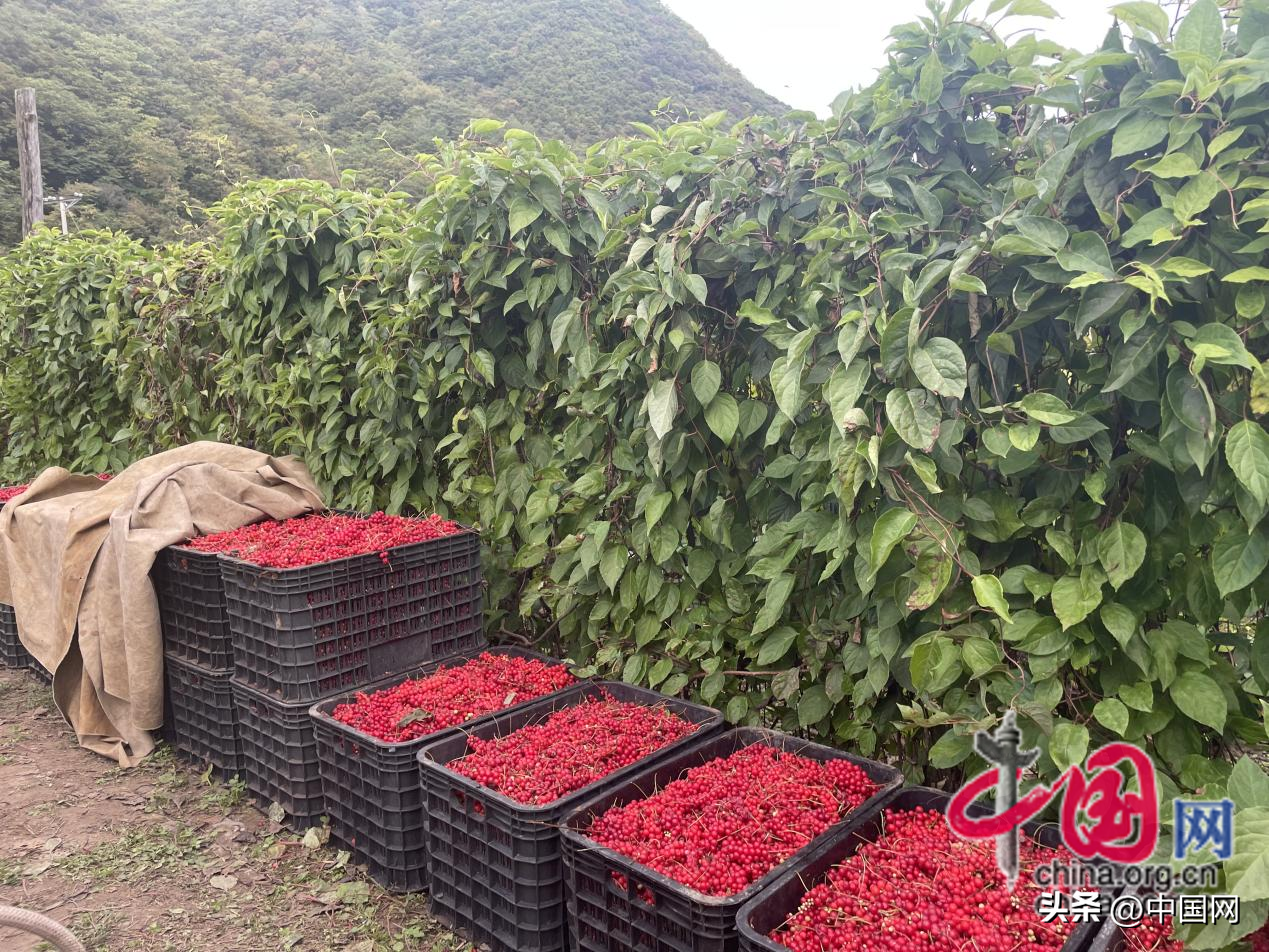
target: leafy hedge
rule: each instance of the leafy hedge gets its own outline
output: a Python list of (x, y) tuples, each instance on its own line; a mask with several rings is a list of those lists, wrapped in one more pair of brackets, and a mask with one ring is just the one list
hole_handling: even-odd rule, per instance
[(1168, 16), (1152, 3), (1120, 4), (1130, 43), (1113, 31), (1100, 51), (1080, 55), (1026, 35), (1010, 44), (959, 1), (895, 32), (888, 65), (872, 88), (842, 98), (828, 121), (804, 115), (725, 126), (718, 115), (606, 142), (583, 155), (487, 120), (421, 160), (424, 201), (303, 181), (251, 183), (210, 210), (216, 233), (208, 243), (147, 249), (115, 234), (37, 235), (0, 260), (3, 475), (17, 479), (53, 462), (102, 471), (159, 447), (206, 436), (301, 453), (343, 506), (439, 507), (480, 524), (489, 540), (493, 627), (530, 628), (598, 671), (724, 705), (730, 720), (798, 727), (859, 750), (897, 755), (912, 775), (971, 767), (970, 733), (1014, 704), (1050, 775), (1114, 736), (1145, 743), (1182, 787), (1223, 783), (1237, 751), (1266, 741), (1269, 636), (1252, 636), (1269, 593), (1269, 452), (1265, 249), (1269, 249), (1269, 3), (1249, 0), (1228, 24), (1213, 0), (1198, 0), (1170, 39)]

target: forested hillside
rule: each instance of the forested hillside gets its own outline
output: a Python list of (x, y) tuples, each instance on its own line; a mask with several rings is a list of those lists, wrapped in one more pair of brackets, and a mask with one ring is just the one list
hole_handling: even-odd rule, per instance
[(123, 228), (143, 236), (168, 236), (188, 217), (184, 207), (217, 200), (234, 180), (260, 175), (333, 175), (340, 167), (365, 170), (361, 180), (392, 180), (410, 168), (405, 157), (427, 148), (434, 136), (453, 137), (475, 116), (494, 116), (542, 135), (582, 145), (624, 130), (631, 121), (645, 120), (663, 97), (702, 114), (724, 109), (736, 116), (781, 108), (714, 53), (699, 34), (655, 0), (272, 0), (65, 0), (34, 5), (25, 0), (0, 0), (0, 245), (15, 240), (18, 220), (12, 89), (31, 84), (39, 92), (47, 190), (78, 190), (88, 195), (79, 223)]

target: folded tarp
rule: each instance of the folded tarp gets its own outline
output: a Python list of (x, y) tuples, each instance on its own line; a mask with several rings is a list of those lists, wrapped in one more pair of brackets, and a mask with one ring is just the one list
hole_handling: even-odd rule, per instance
[(57, 468), (46, 470), (0, 512), (0, 601), (14, 606), (22, 645), (53, 673), (55, 703), (77, 733), (80, 744), (130, 767), (149, 754), (163, 719), (163, 647), (157, 600), (149, 575), (159, 550), (198, 535), (228, 530), (266, 518), (287, 518), (324, 508), (324, 501), (305, 464), (293, 457), (276, 458), (249, 449), (212, 442), (199, 442), (138, 461), (106, 483)]

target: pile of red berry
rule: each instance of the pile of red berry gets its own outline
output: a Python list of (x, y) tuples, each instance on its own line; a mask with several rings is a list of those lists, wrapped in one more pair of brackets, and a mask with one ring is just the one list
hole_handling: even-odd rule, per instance
[(463, 664), (441, 668), (426, 677), (407, 680), (398, 685), (372, 693), (359, 693), (354, 702), (337, 705), (331, 713), (335, 719), (384, 741), (395, 743), (417, 739), (527, 700), (549, 694), (576, 683), (565, 666), (528, 658), (485, 653)]
[(824, 763), (756, 743), (733, 754), (693, 768), (652, 796), (612, 809), (595, 820), (588, 834), (594, 840), (707, 895), (726, 896), (740, 892), (775, 868), (864, 802), (878, 787), (859, 767), (841, 758)]
[(997, 866), (991, 841), (965, 841), (951, 833), (943, 813), (933, 810), (891, 810), (884, 813), (884, 834), (875, 841), (863, 845), (806, 894), (798, 910), (770, 935), (773, 940), (796, 952), (850, 952), (927, 949), (949, 952), (1012, 952), (1019, 949), (1060, 949), (1077, 925), (1070, 922), (1043, 923), (1034, 909), (1040, 889), (1031, 879), (1033, 866), (1051, 860), (1056, 852), (1026, 839), (1021, 844), (1022, 873), (1012, 894)]
[(696, 730), (695, 726), (664, 707), (621, 702), (608, 697), (587, 699), (582, 703), (559, 710), (540, 724), (526, 726), (500, 738), (483, 739), (471, 738), (469, 755), (450, 764), (451, 769), (522, 804), (547, 805), (651, 754)]
[(0, 505), (21, 494), (28, 488), (28, 485), (24, 485), (8, 487), (0, 487)]
[(1126, 947), (1129, 952), (1183, 952), (1184, 946), (1180, 941), (1171, 938), (1172, 928), (1171, 916), (1155, 917), (1146, 915), (1139, 924), (1125, 931)]
[(367, 517), (322, 513), (281, 521), (262, 522), (190, 540), (186, 546), (200, 551), (228, 554), (258, 566), (276, 568), (293, 568), (328, 562), (351, 556), (378, 553), (385, 564), (389, 564), (388, 549), (453, 535), (464, 530), (458, 524), (434, 514), (424, 517), (403, 517), (377, 512)]

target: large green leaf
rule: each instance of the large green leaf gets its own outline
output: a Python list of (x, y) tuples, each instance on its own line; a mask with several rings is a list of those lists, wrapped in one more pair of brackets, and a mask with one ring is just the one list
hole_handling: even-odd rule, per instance
[(1097, 544), (1098, 557), (1112, 586), (1117, 589), (1136, 574), (1145, 558), (1147, 547), (1145, 536), (1136, 526), (1118, 519), (1098, 535)]
[(1269, 544), (1263, 532), (1258, 529), (1246, 534), (1236, 530), (1229, 531), (1217, 539), (1212, 545), (1211, 568), (1219, 593), (1225, 595), (1245, 588), (1253, 583), (1269, 565)]
[(912, 360), (913, 371), (925, 388), (939, 395), (959, 398), (963, 396), (966, 387), (967, 373), (964, 354), (955, 343), (945, 338), (931, 338), (913, 353)]
[(1219, 685), (1209, 676), (1200, 672), (1188, 671), (1179, 674), (1169, 687), (1169, 693), (1177, 708), (1192, 719), (1221, 732), (1224, 728), (1228, 712), (1226, 699)]
[(1243, 420), (1231, 427), (1226, 437), (1226, 453), (1231, 467), (1235, 475), (1252, 496), (1263, 505), (1269, 504), (1269, 436), (1259, 424), (1250, 420)]
[(901, 438), (909, 445), (916, 449), (927, 450), (932, 447), (940, 432), (940, 418), (937, 402), (928, 391), (921, 389), (904, 390), (894, 389), (887, 394), (885, 403), (888, 418)]

